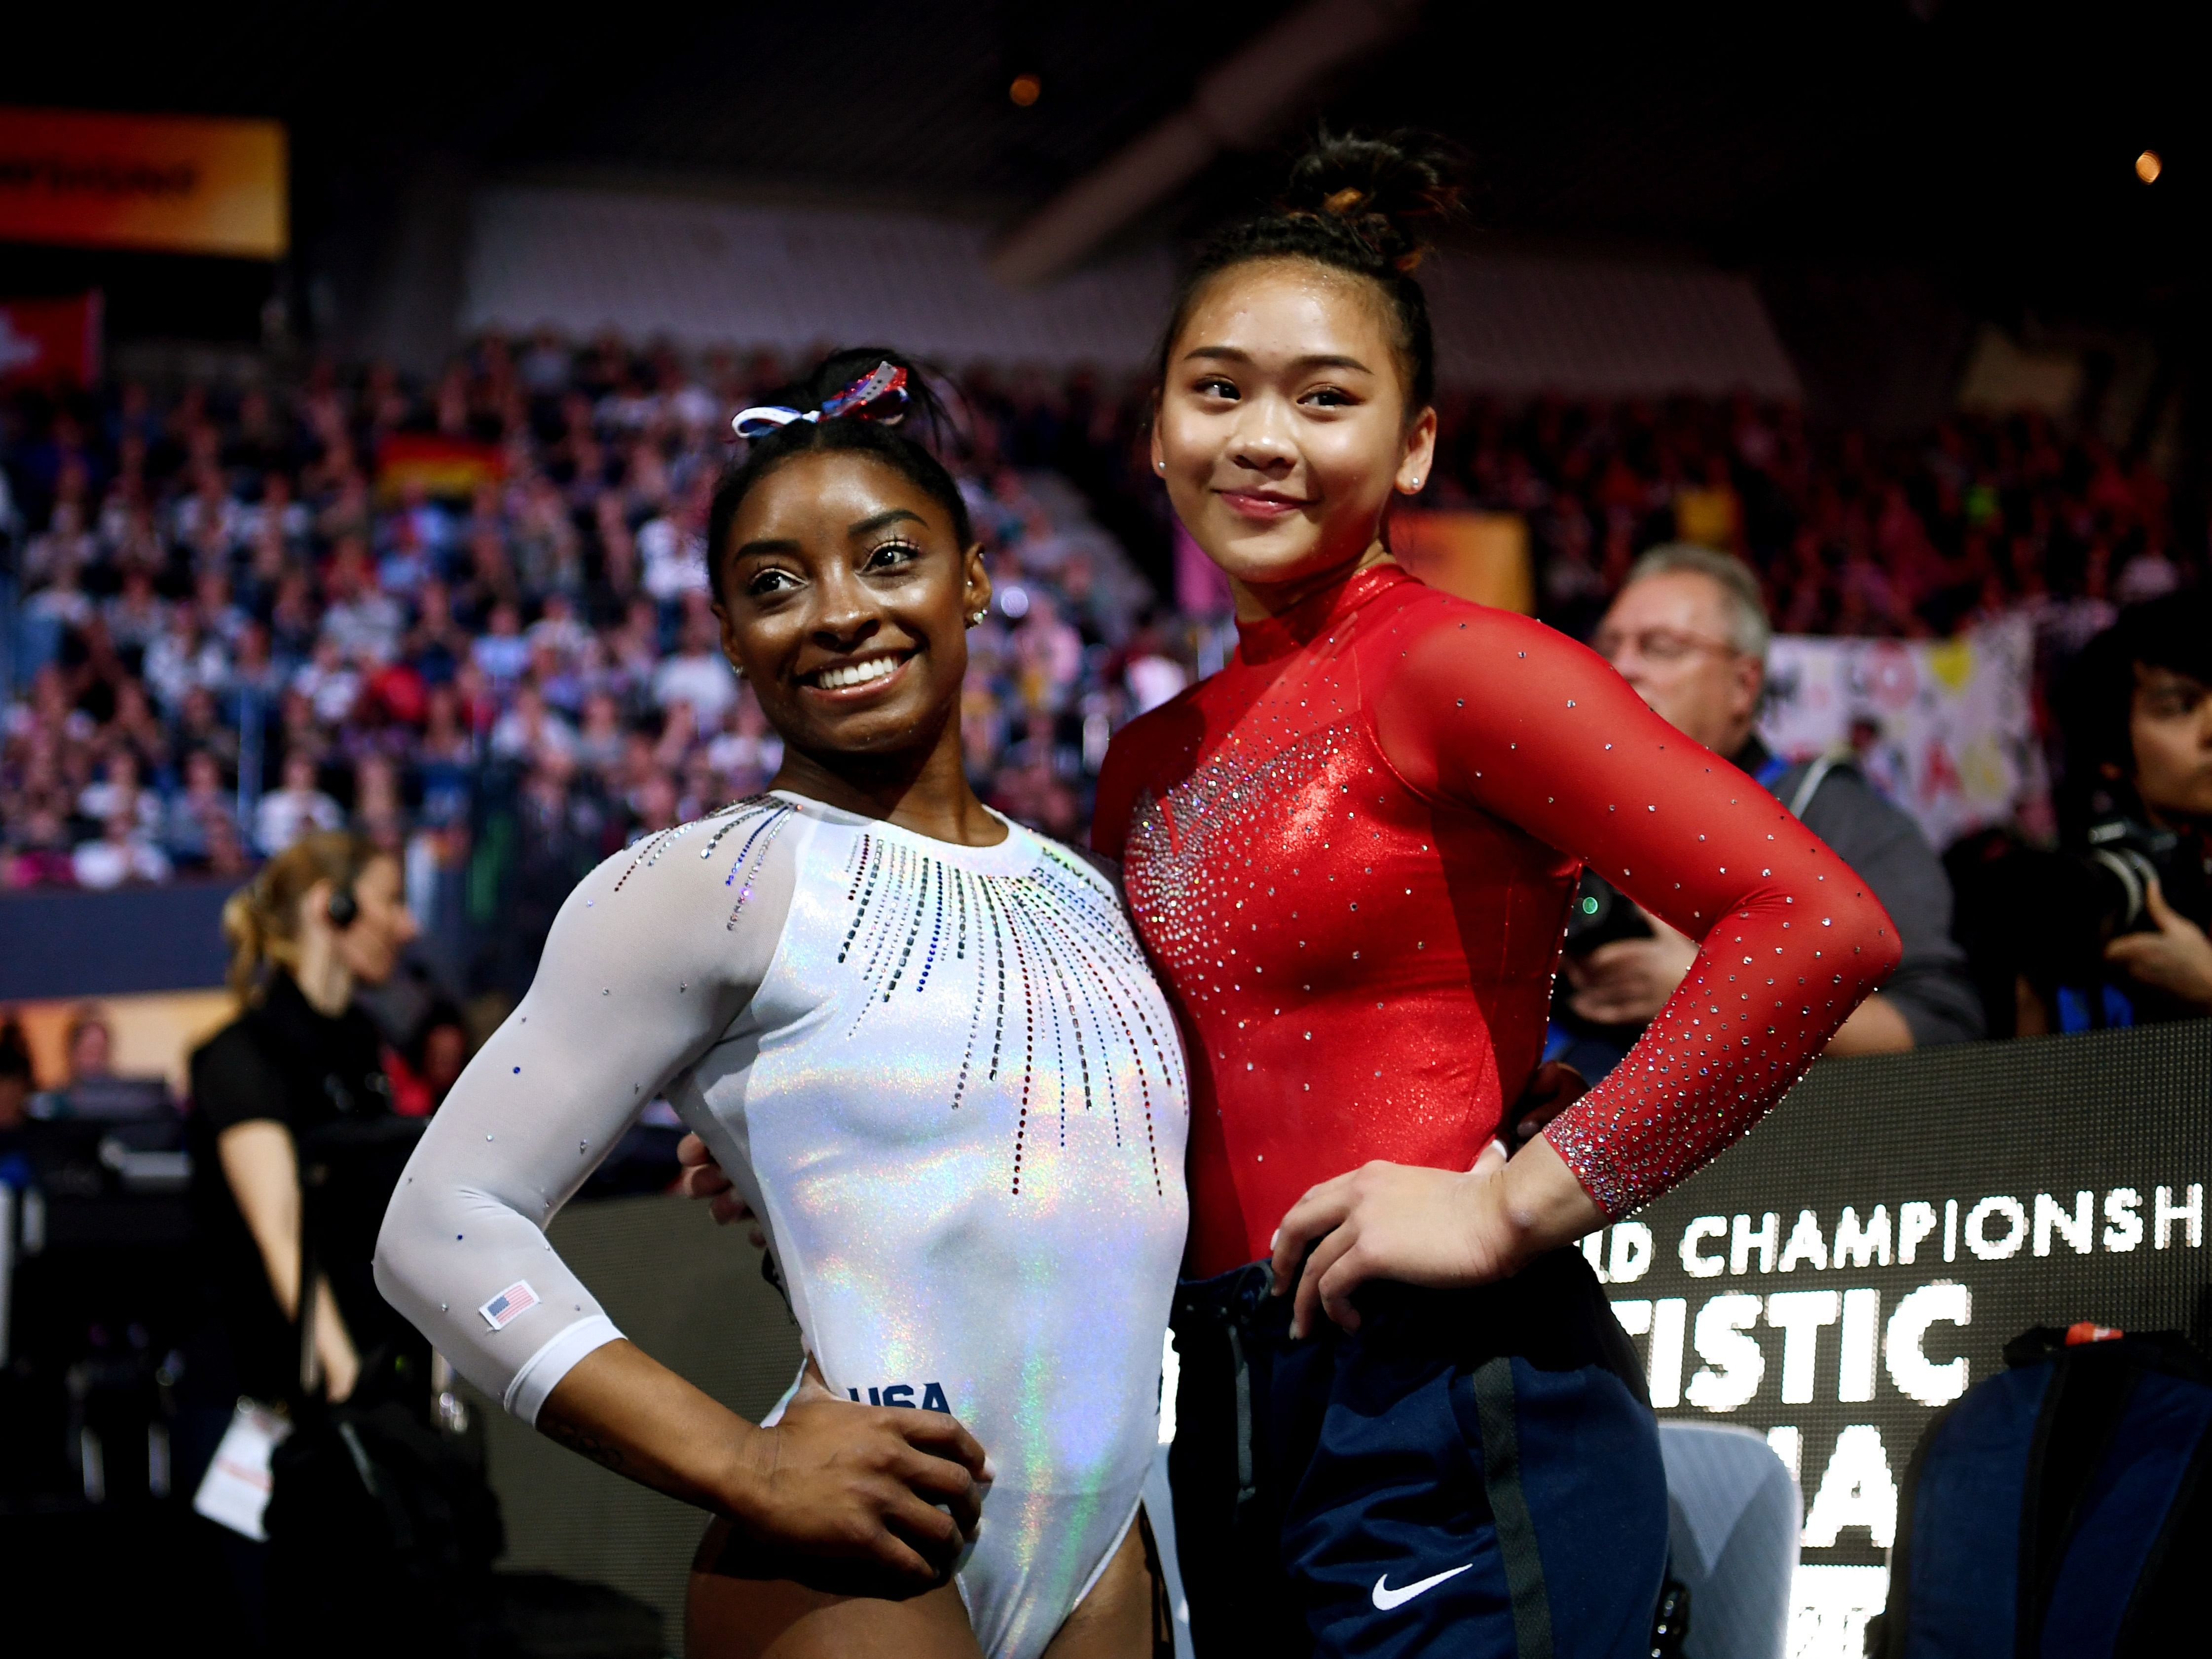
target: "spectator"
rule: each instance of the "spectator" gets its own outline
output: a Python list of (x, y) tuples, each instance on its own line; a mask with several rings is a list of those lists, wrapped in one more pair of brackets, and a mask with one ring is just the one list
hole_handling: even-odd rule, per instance
[(567, 757), (574, 756), (577, 741), (575, 732), (558, 714), (551, 710), (535, 684), (526, 682), (518, 688), (512, 708), (495, 723), (490, 737), (491, 753), (499, 759), (527, 764), (550, 752)]
[(113, 1033), (106, 1012), (96, 1003), (86, 1002), (73, 1009), (65, 1033), (66, 1086), (72, 1087), (88, 1081), (106, 1079), (113, 1076)]
[(316, 641), (312, 659), (294, 675), (291, 685), (306, 697), (317, 720), (325, 726), (338, 726), (352, 714), (361, 692), (362, 675), (348, 659), (337, 634), (327, 631)]
[(87, 1001), (71, 1010), (64, 1036), (64, 1074), (59, 1086), (33, 1092), (24, 1106), (27, 1117), (41, 1121), (65, 1120), (78, 1115), (79, 1101), (75, 1092), (83, 1085), (96, 1085), (115, 1077), (113, 1033), (106, 1012), (98, 1003)]
[(130, 883), (158, 883), (168, 879), (173, 868), (170, 860), (148, 833), (131, 806), (118, 807), (106, 820), (100, 836), (78, 843), (72, 856), (71, 871), (77, 886), (104, 891)]
[(402, 1116), (426, 1117), (440, 1106), (466, 1065), (470, 1052), (467, 1031), (459, 1010), (447, 1001), (434, 1001), (418, 1023), (414, 1036), (402, 1049), (387, 1053), (385, 1067), (393, 1084), (393, 1110)]
[(408, 827), (397, 771), (389, 759), (380, 754), (367, 753), (357, 757), (354, 771), (352, 825), (357, 836), (380, 853), (398, 857), (404, 850)]
[(2151, 600), (2124, 614), (2109, 634), (2093, 642), (2077, 667), (2077, 714), (2069, 767), (2100, 795), (2111, 803), (2081, 837), (2089, 846), (2106, 846), (2114, 837), (2099, 831), (2117, 820), (2149, 831), (2141, 838), (2156, 871), (2146, 882), (2140, 926), (2106, 944), (2105, 958), (2121, 976), (2139, 1017), (2201, 1017), (2212, 1010), (2212, 608), (2200, 593)]
[(263, 796), (255, 816), (255, 841), (263, 855), (275, 857), (307, 832), (337, 830), (344, 817), (335, 801), (318, 787), (318, 769), (313, 757), (295, 750), (286, 755), (282, 771), (283, 787)]
[(652, 677), (653, 700), (664, 709), (679, 702), (689, 705), (696, 719), (710, 727), (719, 726), (726, 709), (736, 698), (737, 680), (720, 647), (720, 635), (714, 617), (702, 600), (689, 605), (683, 624), (681, 651), (662, 662)]
[(619, 703), (612, 693), (603, 689), (591, 693), (585, 702), (583, 720), (574, 747), (574, 756), (579, 765), (603, 775), (619, 762), (623, 749), (623, 731)]
[(403, 613), (398, 601), (376, 587), (366, 550), (357, 535), (342, 538), (332, 556), (325, 579), (329, 599), (322, 620), (322, 631), (336, 641), (344, 659), (385, 661), (396, 653), (402, 633)]
[(187, 767), (189, 756), (195, 752), (208, 754), (225, 769), (234, 769), (240, 759), (240, 739), (233, 724), (226, 720), (218, 694), (205, 687), (197, 687), (188, 694), (172, 728), (167, 746), (168, 757), (180, 776)]
[(32, 803), (20, 822), (9, 825), (9, 853), (5, 867), (6, 884), (16, 888), (73, 884), (75, 878), (74, 864), (64, 815), (49, 799)]
[(2085, 649), (2062, 684), (2067, 758), (2060, 854), (1992, 844), (1960, 849), (1972, 943), (1989, 1000), (2011, 1002), (2021, 1033), (2087, 1030), (2212, 1015), (2212, 602), (2200, 591), (2165, 595), (2130, 608)]
[(708, 756), (718, 773), (725, 779), (732, 799), (758, 791), (774, 776), (782, 763), (783, 739), (772, 730), (750, 690), (742, 692), (726, 711), (721, 731), (708, 743)]
[(225, 785), (221, 768), (215, 756), (204, 749), (196, 749), (186, 757), (184, 768), (185, 787), (170, 802), (165, 813), (162, 844), (174, 863), (201, 866), (209, 861), (210, 836), (218, 823), (227, 823), (234, 830), (234, 795)]
[(10, 1010), (0, 1022), (0, 1183), (19, 1188), (29, 1185), (33, 1176), (31, 1168), (16, 1145), (29, 1115), (29, 1106), (35, 1091), (34, 1070), (21, 1022)]
[(496, 686), (510, 686), (520, 679), (529, 662), (529, 645), (521, 634), (519, 609), (513, 602), (501, 600), (490, 607), (488, 632), (475, 641), (471, 653), (473, 661)]
[(152, 831), (158, 827), (161, 816), (158, 799), (141, 788), (137, 758), (129, 748), (119, 746), (109, 751), (101, 763), (100, 779), (81, 792), (77, 802), (78, 811), (87, 818), (103, 824), (119, 815), (131, 821), (137, 831)]
[(597, 792), (576, 789), (574, 765), (564, 751), (550, 748), (538, 754), (522, 789), (519, 812), (517, 860), (501, 931), (503, 988), (518, 1000), (526, 991), (540, 951), (557, 912), (577, 881), (614, 848), (609, 842), (605, 811)]
[(171, 610), (165, 631), (145, 651), (143, 674), (148, 686), (162, 708), (172, 714), (180, 708), (189, 692), (196, 687), (219, 688), (228, 677), (229, 664), (220, 642), (205, 635), (196, 611), (180, 605)]
[[(1969, 1040), (1981, 1035), (1981, 1003), (1964, 970), (1964, 954), (1949, 937), (1953, 896), (1942, 866), (1910, 817), (1879, 795), (1851, 762), (1828, 757), (1791, 763), (1769, 753), (1753, 731), (1764, 682), (1769, 629), (1755, 575), (1738, 558), (1679, 543), (1655, 549), (1638, 561), (1597, 629), (1596, 647), (1657, 713), (1771, 793), (1862, 875), (1898, 925), (1905, 957), (1888, 982), (1857, 1010), (1828, 1046), (1832, 1054), (1866, 1054)], [(1577, 1066), (1604, 1048), (1617, 1056), (1684, 977), (1695, 955), (1695, 943), (1642, 911), (1636, 933), (1577, 951), (1571, 940), (1565, 965), (1564, 1022), (1578, 1036)]]

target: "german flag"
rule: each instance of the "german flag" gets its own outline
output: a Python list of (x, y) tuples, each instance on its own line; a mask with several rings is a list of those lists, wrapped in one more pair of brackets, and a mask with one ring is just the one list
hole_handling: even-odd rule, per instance
[(503, 480), (506, 460), (499, 445), (432, 434), (394, 434), (383, 440), (378, 450), (377, 487), (380, 498), (388, 506), (408, 484), (418, 484), (431, 496), (466, 498), (483, 483)]

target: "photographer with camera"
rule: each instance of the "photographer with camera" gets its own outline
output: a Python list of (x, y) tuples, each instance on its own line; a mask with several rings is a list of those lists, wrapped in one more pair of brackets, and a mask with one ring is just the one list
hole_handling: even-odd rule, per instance
[[(1827, 1045), (1828, 1054), (1874, 1054), (1973, 1039), (1982, 1035), (1981, 1006), (1949, 931), (1953, 895), (1942, 866), (1912, 819), (1881, 795), (1850, 761), (1826, 757), (1792, 763), (1771, 754), (1755, 733), (1771, 631), (1756, 575), (1739, 559), (1692, 544), (1669, 544), (1644, 553), (1601, 620), (1592, 643), (1656, 713), (1762, 786), (1850, 864), (1898, 923), (1904, 960), (1880, 991), (1862, 1003)], [(1695, 943), (1640, 909), (1594, 874), (1586, 873), (1571, 909), (1555, 1020), (1554, 1053), (1595, 1081), (1619, 1059), (1684, 976), (1695, 956)]]
[(2134, 605), (2084, 649), (2064, 679), (2061, 703), (2067, 770), (2061, 801), (2062, 855), (2048, 867), (2018, 872), (2012, 890), (2038, 886), (2041, 902), (2010, 912), (2041, 919), (2032, 931), (2020, 923), (2023, 1034), (2039, 1029), (2069, 1031), (2212, 1015), (2212, 599), (2186, 591)]

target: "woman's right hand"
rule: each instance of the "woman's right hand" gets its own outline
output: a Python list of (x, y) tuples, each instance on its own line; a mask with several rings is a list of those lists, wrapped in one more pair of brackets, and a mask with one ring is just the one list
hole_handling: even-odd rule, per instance
[(738, 1576), (787, 1579), (833, 1593), (902, 1599), (942, 1584), (978, 1527), (983, 1488), (990, 1478), (983, 1448), (956, 1419), (939, 1412), (860, 1405), (831, 1395), (810, 1361), (807, 1378), (776, 1425), (757, 1431), (749, 1493), (732, 1511), (733, 1523), (753, 1544), (729, 1553), (742, 1565)]
[(773, 1429), (750, 1424), (622, 1338), (590, 1352), (556, 1383), (535, 1419), (540, 1432), (629, 1478), (727, 1518), (732, 1534), (716, 1570), (727, 1577), (787, 1579), (827, 1592), (902, 1600), (942, 1583), (979, 1521), (982, 1485), (991, 1478), (982, 1448), (955, 1419), (936, 1411), (861, 1406), (832, 1395), (814, 1371)]

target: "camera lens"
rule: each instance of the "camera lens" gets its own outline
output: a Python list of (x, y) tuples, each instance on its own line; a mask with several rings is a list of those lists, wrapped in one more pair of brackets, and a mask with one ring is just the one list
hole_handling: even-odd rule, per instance
[(2124, 845), (2095, 848), (2084, 860), (2098, 893), (2098, 907), (2108, 937), (2130, 932), (2141, 923), (2146, 912), (2146, 891), (2158, 872), (2149, 859), (2137, 848)]

